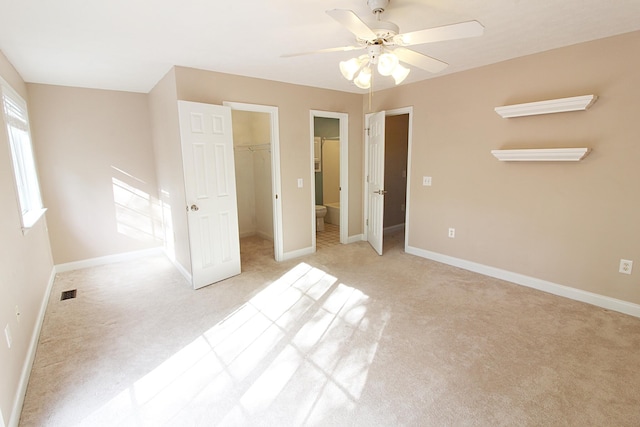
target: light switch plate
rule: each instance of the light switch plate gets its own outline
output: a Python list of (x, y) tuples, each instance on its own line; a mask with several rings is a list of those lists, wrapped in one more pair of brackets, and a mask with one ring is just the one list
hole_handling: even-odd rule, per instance
[(431, 186), (432, 184), (432, 177), (428, 176), (423, 176), (423, 186)]

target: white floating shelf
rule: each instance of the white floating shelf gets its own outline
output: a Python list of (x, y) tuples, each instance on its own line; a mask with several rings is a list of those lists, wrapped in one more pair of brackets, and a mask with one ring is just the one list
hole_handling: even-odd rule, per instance
[(523, 149), (501, 150), (492, 150), (491, 152), (499, 161), (581, 161), (590, 152), (590, 148), (557, 148), (555, 149)]
[(495, 111), (503, 118), (509, 118), (545, 114), (584, 110), (588, 109), (598, 99), (594, 94), (574, 97), (535, 102), (497, 107), (495, 107)]

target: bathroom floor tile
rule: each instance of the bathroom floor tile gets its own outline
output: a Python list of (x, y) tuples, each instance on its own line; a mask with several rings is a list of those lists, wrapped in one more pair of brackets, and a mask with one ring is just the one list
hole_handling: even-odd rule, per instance
[(325, 223), (325, 231), (316, 231), (316, 249), (320, 249), (329, 247), (334, 246), (340, 244), (340, 233), (339, 226), (329, 223)]

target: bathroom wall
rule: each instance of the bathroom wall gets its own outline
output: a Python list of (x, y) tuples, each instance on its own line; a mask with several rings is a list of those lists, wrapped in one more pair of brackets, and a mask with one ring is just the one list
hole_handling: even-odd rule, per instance
[(322, 138), (315, 135), (314, 140), (314, 165), (315, 171), (314, 175), (315, 197), (315, 205), (323, 205), (323, 177), (322, 173), (321, 152), (321, 144)]
[(325, 139), (322, 144), (322, 154), (323, 204), (340, 202), (340, 141), (336, 139)]
[[(314, 137), (322, 139), (323, 138), (339, 138), (340, 134), (339, 126), (341, 122), (336, 118), (314, 117)], [(325, 174), (324, 167), (322, 167), (320, 172), (315, 172), (315, 201), (316, 205), (322, 205), (332, 201), (339, 202), (339, 194), (336, 199), (333, 194), (328, 195), (330, 198), (336, 200), (325, 200), (325, 180), (327, 175)], [(330, 177), (329, 179), (333, 181), (337, 180), (337, 184), (339, 189), (339, 143), (338, 145), (338, 158), (337, 177)], [(329, 167), (332, 168), (334, 164), (330, 164)], [(331, 181), (330, 185), (335, 186)]]
[(239, 227), (240, 238), (257, 234), (268, 239), (273, 239), (273, 215), (271, 182), (272, 178), (271, 174), (270, 139), (270, 117), (267, 113), (233, 110), (232, 115), (234, 143), (234, 150)]

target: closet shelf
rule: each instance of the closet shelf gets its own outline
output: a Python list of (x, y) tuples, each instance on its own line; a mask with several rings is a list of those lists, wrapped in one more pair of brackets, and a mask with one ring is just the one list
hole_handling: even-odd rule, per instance
[(552, 149), (523, 149), (501, 150), (492, 150), (491, 152), (499, 161), (579, 161), (586, 157), (590, 151), (590, 148), (556, 148)]
[(495, 111), (503, 118), (510, 118), (534, 115), (586, 110), (597, 100), (597, 95), (586, 95), (581, 96), (526, 103), (497, 107), (495, 107)]

